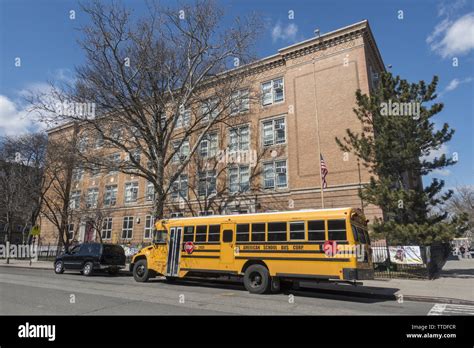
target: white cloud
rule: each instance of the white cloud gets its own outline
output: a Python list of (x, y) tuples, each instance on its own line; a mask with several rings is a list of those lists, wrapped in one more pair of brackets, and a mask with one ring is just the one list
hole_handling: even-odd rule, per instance
[(468, 77), (464, 79), (462, 79), (454, 78), (454, 79), (450, 81), (443, 91), (437, 95), (440, 97), (447, 93), (448, 92), (452, 91), (458, 88), (460, 85), (468, 83), (474, 80), (472, 77)]
[(474, 12), (466, 14), (456, 20), (451, 20), (451, 13), (436, 26), (433, 31), (426, 40), (432, 50), (444, 58), (465, 54), (474, 49)]
[(0, 95), (0, 135), (16, 135), (27, 132), (38, 126), (34, 121), (28, 114), (26, 110), (14, 102), (4, 95)]
[(297, 24), (291, 23), (286, 26), (282, 26), (280, 22), (279, 22), (273, 27), (272, 32), (272, 38), (273, 42), (275, 42), (279, 40), (286, 41), (294, 41), (298, 32), (298, 28)]

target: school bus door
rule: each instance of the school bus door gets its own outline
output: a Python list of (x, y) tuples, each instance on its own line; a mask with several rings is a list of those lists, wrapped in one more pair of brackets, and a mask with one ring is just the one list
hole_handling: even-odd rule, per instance
[(233, 262), (234, 258), (234, 236), (235, 224), (227, 224), (221, 224), (221, 235), (222, 241), (221, 239), (220, 258), (220, 262), (223, 264), (229, 264)]

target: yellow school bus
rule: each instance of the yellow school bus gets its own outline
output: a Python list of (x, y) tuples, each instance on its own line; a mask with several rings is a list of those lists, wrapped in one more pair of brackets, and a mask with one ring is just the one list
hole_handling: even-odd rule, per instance
[(195, 277), (241, 276), (247, 290), (252, 293), (278, 292), (282, 283), (287, 285), (294, 281), (308, 280), (329, 281), (355, 281), (374, 278), (369, 237), (367, 231), (367, 221), (360, 209), (346, 208), (338, 208), (232, 215), (221, 215), (166, 219), (158, 221), (155, 225), (153, 244), (140, 250), (133, 258), (130, 267), (137, 282), (146, 282), (150, 277), (163, 276), (170, 281), (178, 278)]

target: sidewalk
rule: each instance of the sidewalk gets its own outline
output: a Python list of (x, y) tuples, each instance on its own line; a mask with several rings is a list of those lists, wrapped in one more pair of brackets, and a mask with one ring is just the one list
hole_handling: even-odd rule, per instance
[[(474, 305), (474, 259), (464, 259), (447, 261), (439, 278), (434, 280), (390, 279), (386, 279), (363, 281), (363, 286), (356, 286), (345, 284), (334, 284), (322, 283), (318, 284), (301, 282), (300, 287), (316, 289), (321, 292), (336, 293), (340, 294), (345, 293), (349, 296), (376, 298), (391, 300), (400, 300), (445, 303)], [(0, 262), (0, 267), (18, 267), (34, 269), (48, 269), (53, 271), (53, 261), (42, 261), (32, 262), (31, 267), (28, 260), (10, 260), (10, 264), (6, 264), (6, 260), (2, 259)], [(127, 264), (125, 270), (128, 270), (129, 264)]]
[(389, 299), (445, 303), (474, 305), (474, 259), (463, 259), (459, 260), (447, 261), (438, 279), (430, 280), (398, 279), (384, 279), (363, 281), (363, 286), (357, 286), (341, 284), (322, 284), (314, 285), (302, 283), (301, 286), (317, 289), (330, 292), (336, 291), (345, 292), (350, 296), (371, 297), (385, 299)]

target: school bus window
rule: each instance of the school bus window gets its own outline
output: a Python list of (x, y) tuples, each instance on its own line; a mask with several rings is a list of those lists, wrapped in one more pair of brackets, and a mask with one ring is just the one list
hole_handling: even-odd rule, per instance
[(236, 241), (249, 241), (249, 236), (250, 238), (249, 231), (249, 224), (237, 224), (236, 237)]
[(223, 233), (223, 242), (232, 242), (233, 240), (233, 231), (231, 230), (224, 230)]
[(196, 226), (196, 232), (195, 241), (198, 242), (205, 242), (206, 240), (207, 226), (203, 225), (199, 226)]
[(184, 233), (183, 240), (184, 242), (193, 241), (194, 239), (194, 226), (185, 226), (184, 229)]
[(268, 241), (286, 241), (287, 239), (287, 231), (286, 222), (274, 222), (272, 223), (268, 223)]
[(210, 225), (209, 227), (208, 242), (219, 242), (220, 240), (220, 225)]
[(290, 240), (304, 240), (305, 238), (305, 229), (304, 222), (302, 221), (298, 222), (290, 222)]
[(325, 236), (325, 227), (324, 220), (316, 220), (314, 221), (308, 221), (308, 240), (319, 241), (323, 241), (326, 239)]
[(265, 223), (253, 223), (252, 226), (252, 230), (251, 235), (252, 241), (265, 241)]
[(328, 220), (328, 239), (331, 240), (347, 240), (346, 233), (346, 221), (342, 219), (340, 220)]

